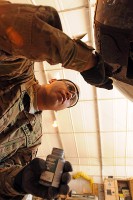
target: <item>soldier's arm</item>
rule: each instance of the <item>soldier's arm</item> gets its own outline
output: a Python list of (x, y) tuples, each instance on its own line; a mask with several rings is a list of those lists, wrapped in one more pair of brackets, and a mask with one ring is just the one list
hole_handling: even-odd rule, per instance
[(16, 152), (16, 154), (11, 157), (6, 161), (5, 162), (0, 164), (0, 198), (2, 195), (3, 199), (6, 199), (6, 196), (11, 197), (9, 196), (13, 197), (19, 195), (25, 196), (24, 195), (24, 194), (20, 192), (17, 191), (14, 186), (14, 179), (18, 173), (22, 170), (24, 166), (31, 162), (31, 160), (35, 158), (38, 149), (38, 145), (35, 146), (30, 148), (26, 148), (20, 149)]
[[(54, 8), (42, 6), (37, 6), (17, 4), (9, 4), (0, 6), (0, 20), (1, 30), (0, 45), (3, 49), (2, 50), (14, 56), (25, 57), (34, 61), (48, 61), (51, 65), (54, 64), (62, 63), (62, 66), (66, 68), (75, 70), (81, 72), (85, 72), (82, 75), (87, 82), (93, 85), (93, 84), (97, 86), (100, 84), (101, 87), (106, 81), (107, 83), (104, 67), (101, 68), (101, 61), (99, 68), (99, 57), (92, 53), (93, 48), (88, 46), (82, 42), (73, 40), (64, 33), (63, 33), (61, 29), (59, 17), (57, 12)], [(98, 66), (94, 69), (93, 73), (93, 66)], [(92, 69), (91, 74), (88, 70)], [(96, 75), (98, 71), (98, 75), (94, 76)]]
[(70, 38), (60, 30), (61, 28), (59, 16), (57, 20), (58, 13), (54, 8), (48, 7), (42, 7), (44, 6), (36, 7), (31, 5), (7, 4), (3, 5), (3, 3), (0, 7), (0, 23), (1, 27), (0, 36), (0, 46), (1, 50), (6, 51), (6, 52), (15, 56), (25, 57), (32, 60), (37, 61), (42, 61), (46, 60), (51, 64), (55, 64), (62, 63), (63, 67), (73, 69), (81, 72), (95, 65), (96, 63), (95, 55), (92, 52), (93, 48), (75, 41)]
[(9, 167), (2, 169), (1, 167), (0, 170), (0, 197), (4, 199), (6, 199), (6, 197), (15, 197), (19, 195), (25, 196), (23, 195), (25, 194), (20, 193), (15, 189), (14, 184), (14, 179), (17, 174), (22, 170), (22, 167), (18, 166), (11, 166), (13, 167)]

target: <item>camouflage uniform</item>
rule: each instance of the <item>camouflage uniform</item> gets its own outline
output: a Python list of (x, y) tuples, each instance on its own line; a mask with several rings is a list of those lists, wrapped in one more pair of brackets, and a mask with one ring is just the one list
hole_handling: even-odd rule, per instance
[(0, 195), (1, 199), (9, 199), (13, 199), (10, 197), (15, 197), (19, 199), (17, 195), (21, 195), (13, 189), (13, 180), (18, 171), (20, 171), (23, 165), (27, 164), (27, 163), (36, 156), (37, 147), (40, 143), (41, 134), (42, 134), (40, 120), (41, 114), (36, 114), (34, 115), (27, 112), (24, 108), (23, 102), (24, 96), (28, 94), (32, 99), (31, 94), (32, 87), (36, 82), (33, 72), (33, 61), (43, 61), (45, 60), (52, 64), (62, 63), (64, 67), (79, 70), (87, 64), (90, 56), (91, 56), (93, 48), (82, 45), (80, 42), (76, 42), (72, 40), (61, 31), (61, 24), (57, 13), (53, 8), (40, 6), (36, 7), (31, 5), (15, 4), (6, 4), (4, 3), (0, 5), (0, 81), (0, 162)]
[[(0, 157), (1, 161), (0, 170), (0, 195), (1, 199), (13, 199), (10, 197), (15, 197), (19, 199), (17, 195), (21, 195), (16, 191), (14, 190), (13, 181), (16, 174), (21, 170), (23, 165), (27, 164), (30, 160), (34, 158), (36, 154), (37, 147), (40, 143), (41, 134), (42, 134), (40, 120), (41, 114), (36, 114), (34, 115), (29, 113), (24, 109), (23, 100), (26, 94), (32, 99), (32, 87), (36, 82), (33, 72), (33, 61), (46, 61), (52, 64), (62, 63), (63, 67), (79, 71), (84, 71), (86, 66), (91, 61), (93, 48), (86, 45), (79, 41), (75, 41), (71, 39), (61, 31), (61, 25), (59, 17), (55, 9), (49, 7), (18, 4), (2, 3), (0, 6), (0, 79)], [(9, 195), (9, 198), (5, 197)]]
[[(12, 62), (6, 61), (1, 61), (0, 66), (0, 127), (0, 199), (6, 199), (6, 197), (1, 195), (7, 194), (12, 196), (17, 194), (15, 190), (9, 185), (12, 184), (12, 177), (21, 167), (29, 162), (36, 156), (37, 150), (38, 145), (40, 145), (42, 132), (41, 125), (41, 116), (39, 113), (34, 115), (27, 112), (23, 102), (25, 95), (29, 96), (33, 86), (36, 82), (33, 71), (33, 66), (32, 62), (24, 59), (13, 61)], [(27, 104), (31, 104), (28, 101)], [(8, 178), (6, 182), (6, 177)]]

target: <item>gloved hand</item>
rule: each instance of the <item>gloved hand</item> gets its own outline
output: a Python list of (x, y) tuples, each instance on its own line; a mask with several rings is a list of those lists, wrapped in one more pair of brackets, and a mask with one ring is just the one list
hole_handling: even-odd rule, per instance
[(35, 158), (17, 174), (14, 180), (14, 187), (18, 192), (26, 194), (31, 194), (35, 196), (48, 199), (52, 199), (56, 197), (60, 194), (65, 195), (69, 192), (69, 186), (67, 185), (71, 179), (71, 177), (69, 173), (70, 172), (72, 171), (72, 167), (70, 163), (67, 161), (65, 162), (62, 175), (60, 184), (59, 188), (49, 187), (39, 184), (39, 181), (41, 173), (45, 170), (46, 166), (46, 162), (42, 159), (38, 158)]
[(98, 62), (97, 66), (94, 67), (88, 70), (81, 72), (81, 74), (86, 82), (97, 87), (104, 88), (109, 90), (113, 89), (113, 84), (111, 83), (113, 83), (112, 79), (108, 78), (111, 77), (112, 77), (113, 73), (113, 67), (108, 64), (107, 63), (103, 61), (102, 57), (97, 52), (96, 54), (98, 61)]

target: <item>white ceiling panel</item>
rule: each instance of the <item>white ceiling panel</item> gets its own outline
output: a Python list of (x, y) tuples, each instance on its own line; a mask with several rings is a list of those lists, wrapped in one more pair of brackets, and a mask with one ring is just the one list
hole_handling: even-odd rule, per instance
[(121, 158), (126, 156), (126, 151), (127, 141), (126, 143), (127, 137), (127, 132), (116, 132), (115, 135), (115, 153), (116, 157)]
[(101, 163), (100, 162), (99, 156), (98, 158), (96, 157), (91, 158), (90, 156), (89, 161), (89, 165), (96, 166), (100, 166)]
[(43, 120), (42, 127), (43, 133), (53, 133), (57, 132), (56, 128), (52, 126), (54, 125), (53, 124), (55, 120), (55, 116), (53, 111), (49, 111), (47, 110), (43, 112), (42, 115), (42, 122)]
[(86, 138), (86, 143), (88, 152), (89, 158), (92, 158), (97, 159), (95, 158), (99, 159), (100, 153), (99, 148), (98, 137), (96, 133), (94, 133), (88, 132), (86, 135), (85, 140)]
[(118, 166), (125, 166), (126, 162), (126, 155), (125, 157), (123, 156), (121, 157), (117, 157), (117, 159), (115, 159), (115, 165)]
[[(127, 123), (127, 129), (128, 131), (132, 131), (133, 133), (133, 102), (129, 101), (128, 100), (127, 111), (127, 118), (125, 118), (125, 120)], [(122, 114), (124, 115), (123, 112)]]
[(115, 160), (114, 156), (110, 157), (111, 156), (105, 157), (103, 155), (102, 160), (102, 165), (105, 166), (115, 165)]
[(93, 174), (93, 176), (98, 176), (96, 175), (101, 173), (101, 169), (100, 166), (90, 166), (86, 167), (88, 166), (82, 166), (84, 165), (80, 164), (80, 170), (88, 174), (89, 175)]
[[(127, 127), (127, 123), (125, 119), (125, 118), (127, 114), (127, 100), (125, 99), (115, 99), (113, 100), (99, 100), (98, 103), (99, 112), (100, 130), (103, 131), (117, 131), (115, 130), (121, 131), (125, 131)], [(105, 117), (102, 117), (103, 116)]]
[(62, 1), (58, 0), (59, 5), (60, 3), (59, 10), (60, 11), (70, 9), (79, 8), (77, 7), (87, 6), (88, 5), (88, 1), (86, 0), (60, 0)]
[(42, 0), (34, 0), (34, 2), (38, 5), (44, 5), (51, 6), (55, 8), (59, 11), (65, 10), (67, 9), (71, 9), (84, 6), (88, 4), (88, 1), (86, 0), (60, 0), (62, 1), (58, 0), (44, 0), (46, 1)]
[(84, 133), (77, 133), (79, 134), (75, 134), (75, 140), (77, 148), (79, 158), (89, 158), (87, 146), (86, 142), (86, 138)]
[[(79, 153), (79, 158), (80, 156), (79, 160), (79, 164), (84, 165), (86, 166), (87, 164), (87, 166), (90, 165), (90, 161), (89, 161), (88, 157), (84, 158), (85, 156), (82, 158), (82, 155), (81, 157)], [(82, 149), (84, 149), (83, 146)]]
[(133, 171), (132, 173), (133, 169), (133, 166), (126, 166), (126, 177), (132, 177)]
[(105, 133), (101, 133), (101, 141), (102, 155), (104, 160), (104, 156), (106, 158), (114, 158), (115, 154), (115, 148), (114, 150), (115, 144), (115, 138), (114, 134), (116, 134), (111, 132), (107, 132)]
[(41, 5), (50, 6), (56, 8), (57, 8), (58, 4), (58, 0), (44, 0), (46, 1), (42, 0), (32, 0), (30, 1), (34, 3), (32, 4)]
[(97, 88), (97, 94), (99, 99), (106, 99), (104, 100), (111, 99), (123, 99), (124, 97), (125, 96), (121, 93), (114, 87), (114, 89), (113, 90), (109, 90)]
[[(116, 168), (114, 164), (114, 166), (110, 165), (111, 166), (104, 166), (103, 164), (102, 171), (102, 175), (105, 177), (112, 176), (116, 177), (114, 176), (117, 176), (116, 172)], [(120, 171), (124, 174), (122, 175), (125, 176), (125, 173), (122, 172), (124, 171), (123, 168), (125, 167), (121, 167), (122, 171)]]
[(63, 110), (55, 113), (56, 114), (56, 118), (58, 122), (58, 128), (60, 133), (73, 133), (73, 127), (71, 118), (71, 114), (70, 109), (65, 109), (67, 110)]
[(89, 171), (88, 169), (88, 174), (94, 174), (92, 175), (96, 176), (98, 176), (96, 175), (101, 173), (101, 167), (99, 166), (90, 166)]
[[(115, 165), (115, 172), (116, 170), (115, 175), (117, 177), (121, 177), (126, 178), (127, 176), (127, 171), (125, 166), (121, 166), (117, 165), (116, 167)], [(122, 175), (121, 176), (121, 174), (122, 174)], [(129, 177), (130, 177), (130, 176), (129, 175)]]
[(73, 125), (73, 131), (76, 132), (95, 132), (97, 130), (96, 121), (93, 120), (93, 117), (96, 118), (94, 107), (94, 102), (90, 101), (82, 101), (78, 103), (75, 107), (71, 108), (71, 116), (72, 120), (71, 121)]
[[(71, 37), (76, 38), (76, 36), (81, 36), (79, 35), (86, 34), (88, 31), (88, 29), (90, 25), (88, 22), (89, 12), (88, 8), (84, 7), (81, 8), (65, 12), (61, 12), (60, 14), (62, 25), (64, 32), (68, 34)], [(75, 19), (75, 20), (72, 20), (74, 19)], [(76, 24), (75, 21), (76, 20)]]
[(49, 147), (50, 145), (51, 151), (54, 146), (58, 148), (62, 148), (62, 144), (60, 138), (60, 137), (57, 132), (56, 134), (49, 133), (48, 135), (47, 133), (47, 140)]
[(73, 168), (75, 172), (79, 171), (79, 166), (80, 168), (79, 162), (79, 158), (78, 157), (74, 158), (66, 157), (66, 158), (69, 162), (73, 163)]
[(99, 115), (100, 131), (104, 132), (108, 131), (112, 131), (113, 130), (114, 132), (114, 125), (113, 127), (114, 121), (112, 117), (113, 116), (113, 112), (116, 112), (113, 109), (113, 100), (100, 100), (98, 101)]
[(126, 145), (126, 155), (127, 157), (131, 157), (132, 159), (133, 155), (133, 131), (131, 132), (127, 132)]
[(65, 152), (65, 157), (68, 158), (75, 158), (79, 157), (78, 155), (77, 148), (75, 140), (75, 135), (70, 133), (66, 133), (64, 134), (60, 134), (60, 136), (62, 143), (63, 148)]
[(133, 168), (133, 157), (128, 156), (130, 157), (128, 157), (127, 155), (126, 160), (126, 165), (128, 166), (132, 166)]

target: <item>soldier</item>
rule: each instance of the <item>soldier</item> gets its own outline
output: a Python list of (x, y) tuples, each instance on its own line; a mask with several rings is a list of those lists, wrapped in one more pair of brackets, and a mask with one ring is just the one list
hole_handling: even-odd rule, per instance
[[(28, 59), (23, 56), (10, 54), (8, 50), (6, 52), (2, 41), (0, 52), (0, 199), (22, 199), (25, 194), (32, 194), (36, 196), (50, 199), (53, 198), (58, 194), (66, 194), (69, 190), (68, 183), (70, 180), (70, 175), (68, 172), (72, 170), (72, 165), (68, 162), (65, 163), (63, 176), (60, 187), (59, 189), (45, 187), (39, 184), (40, 173), (45, 169), (45, 161), (36, 157), (38, 147), (41, 143), (42, 130), (41, 119), (41, 110), (61, 110), (73, 106), (78, 102), (79, 94), (77, 86), (73, 82), (64, 79), (60, 80), (51, 80), (49, 85), (39, 85), (36, 79), (35, 79), (33, 66), (35, 60)], [(21, 41), (18, 34), (11, 25), (11, 32), (9, 34), (13, 40), (17, 40), (20, 45)], [(5, 14), (0, 16), (6, 16), (10, 8), (4, 6), (13, 4), (3, 3), (0, 7)], [(1, 21), (1, 39), (7, 41), (2, 36), (4, 28), (3, 25), (7, 24)], [(33, 11), (32, 16), (34, 13), (34, 7), (29, 7)], [(57, 25), (61, 28), (59, 19), (57, 18), (59, 22)], [(23, 8), (27, 9), (24, 4)], [(18, 9), (18, 5), (14, 5)], [(15, 16), (15, 20), (19, 17)], [(10, 48), (9, 42), (8, 44)]]
[[(72, 82), (68, 80), (64, 79), (60, 80), (51, 80), (49, 84), (43, 85), (39, 85), (34, 76), (33, 65), (34, 64), (30, 61), (25, 62), (22, 58), (22, 60), (6, 61), (1, 61), (0, 66), (0, 199), (21, 199), (25, 194), (29, 193), (39, 197), (52, 198), (56, 195), (58, 191), (50, 189), (48, 191), (47, 187), (41, 186), (38, 181), (41, 173), (45, 168), (45, 161), (38, 158), (35, 159), (38, 147), (41, 143), (42, 130), (41, 119), (41, 110), (60, 110), (69, 107), (74, 106), (78, 102), (79, 94), (77, 86)], [(68, 162), (66, 162), (64, 170), (66, 179), (63, 179), (63, 186), (59, 192), (60, 193), (67, 193), (69, 189), (67, 185), (68, 181), (70, 180), (70, 176), (68, 172), (72, 170), (71, 164)], [(33, 184), (34, 177), (36, 182)], [(33, 187), (29, 188), (30, 184)], [(27, 165), (24, 169), (22, 168)], [(29, 63), (31, 65), (26, 65)], [(31, 176), (29, 180), (30, 174)], [(53, 196), (49, 196), (53, 194)]]
[[(14, 4), (2, 2), (0, 5), (0, 98), (0, 153), (1, 157), (0, 168), (0, 193), (1, 199), (20, 199), (26, 194), (32, 194), (36, 196), (49, 199), (57, 196), (57, 194), (66, 194), (69, 189), (67, 184), (70, 179), (69, 171), (73, 170), (69, 162), (65, 163), (64, 171), (59, 189), (55, 189), (42, 186), (38, 183), (39, 178), (42, 170), (45, 169), (45, 161), (38, 158), (35, 158), (37, 150), (37, 146), (41, 144), (41, 117), (40, 110), (47, 109), (58, 110), (75, 105), (78, 100), (78, 90), (75, 84), (67, 80), (52, 81), (50, 85), (40, 86), (35, 79), (33, 71), (33, 64), (37, 61), (48, 61), (51, 65), (54, 64), (61, 63), (64, 68), (72, 69), (80, 72), (84, 79), (89, 83), (98, 87), (109, 89), (113, 89), (112, 80), (108, 77), (112, 77), (112, 67), (103, 61), (99, 54), (93, 52), (93, 48), (86, 45), (79, 40), (73, 40), (63, 33), (60, 20), (57, 11), (53, 8), (45, 6), (37, 6), (22, 4)], [(31, 111), (34, 110), (34, 115)]]

